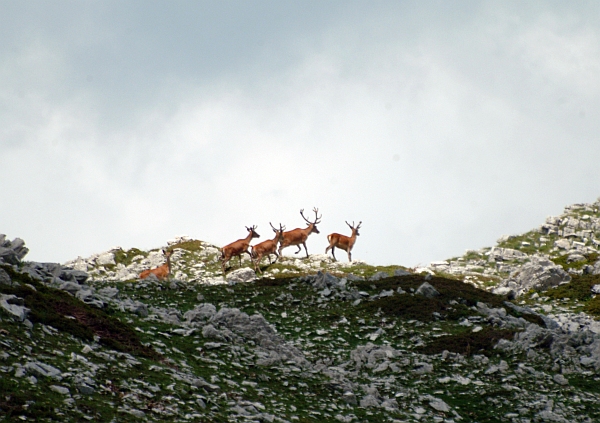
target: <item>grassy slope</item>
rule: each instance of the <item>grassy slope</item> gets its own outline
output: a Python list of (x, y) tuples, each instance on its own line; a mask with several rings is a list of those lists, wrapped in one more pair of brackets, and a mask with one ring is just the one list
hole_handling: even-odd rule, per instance
[[(8, 420), (23, 416), (40, 421), (77, 421), (93, 419), (100, 421), (139, 421), (126, 411), (133, 406), (144, 411), (147, 419), (158, 421), (182, 421), (182, 414), (198, 421), (231, 421), (229, 406), (238, 398), (263, 403), (266, 412), (293, 421), (337, 421), (334, 416), (354, 414), (359, 421), (381, 422), (393, 417), (410, 420), (415, 408), (423, 403), (431, 417), (451, 418), (453, 413), (433, 412), (422, 396), (432, 395), (443, 399), (463, 416), (463, 421), (494, 422), (506, 421), (504, 414), (514, 410), (512, 405), (523, 394), (555, 396), (581, 414), (600, 419), (594, 404), (599, 398), (597, 375), (570, 376), (571, 385), (562, 388), (533, 374), (519, 374), (517, 390), (500, 374), (484, 374), (485, 367), (507, 360), (513, 369), (526, 358), (492, 349), (499, 338), (512, 338), (514, 331), (503, 331), (485, 324), (472, 307), (480, 300), (495, 308), (501, 306), (503, 299), (455, 279), (435, 277), (429, 281), (442, 295), (430, 300), (409, 294), (425, 281), (422, 276), (391, 277), (378, 281), (354, 282), (355, 287), (372, 295), (388, 290), (401, 288), (408, 293), (355, 304), (349, 301), (323, 299), (311, 286), (285, 274), (247, 284), (210, 286), (192, 283), (171, 290), (167, 282), (142, 288), (135, 282), (101, 282), (96, 287), (117, 286), (121, 296), (142, 301), (150, 306), (176, 308), (181, 314), (195, 307), (200, 301), (214, 304), (217, 308), (235, 307), (249, 314), (260, 313), (277, 328), (279, 334), (302, 349), (312, 363), (343, 366), (350, 360), (350, 351), (365, 344), (389, 345), (403, 353), (393, 360), (402, 371), (378, 373), (373, 369), (363, 369), (354, 380), (365, 386), (384, 375), (390, 380), (377, 386), (381, 395), (397, 399), (400, 407), (396, 413), (344, 404), (339, 385), (322, 373), (290, 372), (281, 367), (266, 368), (254, 365), (252, 349), (247, 345), (224, 345), (219, 348), (208, 348), (206, 339), (198, 332), (186, 336), (175, 332), (172, 325), (112, 309), (102, 311), (88, 307), (63, 292), (44, 287), (7, 269), (17, 281), (30, 284), (36, 288), (0, 286), (1, 293), (13, 293), (23, 298), (35, 313), (31, 316), (34, 326), (29, 337), (23, 326), (2, 315), (0, 348), (7, 353), (0, 365), (6, 370), (16, 363), (24, 364), (31, 355), (68, 373), (75, 365), (85, 345), (92, 345), (95, 352), (85, 357), (98, 366), (94, 374), (97, 385), (94, 395), (80, 395), (71, 387), (72, 403), (64, 406), (64, 396), (48, 389), (52, 385), (68, 385), (73, 382), (67, 375), (62, 382), (39, 377), (35, 385), (23, 378), (0, 377), (0, 407)], [(222, 390), (216, 395), (174, 379), (171, 374), (172, 369), (190, 371), (208, 381), (215, 380)], [(527, 362), (532, 369), (549, 375), (552, 364), (540, 350), (540, 359)], [(594, 281), (575, 278), (573, 282), (552, 295), (569, 297), (569, 290), (579, 293), (579, 283), (588, 285)], [(345, 270), (368, 276), (382, 270), (390, 272), (393, 268), (378, 268), (362, 264)], [(480, 383), (467, 385), (440, 381), (441, 377), (461, 374)], [(595, 298), (572, 294), (578, 305), (593, 308)], [(436, 370), (431, 374), (412, 371), (419, 362), (431, 363)], [(484, 327), (479, 333), (459, 323), (467, 317)], [(191, 242), (186, 251), (191, 260), (200, 247)], [(464, 354), (448, 360), (439, 353), (445, 350)], [(101, 353), (107, 353), (117, 360), (99, 359)], [(206, 400), (206, 409), (197, 405), (198, 398)], [(125, 252), (121, 260), (130, 260), (132, 255)], [(281, 263), (271, 268), (286, 268)], [(532, 405), (530, 418), (537, 410)]]

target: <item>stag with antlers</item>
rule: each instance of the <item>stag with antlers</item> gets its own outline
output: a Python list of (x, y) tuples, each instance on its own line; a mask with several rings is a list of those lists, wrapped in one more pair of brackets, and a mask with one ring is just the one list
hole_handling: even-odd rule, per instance
[(156, 268), (152, 269), (148, 269), (141, 272), (139, 278), (144, 280), (152, 274), (156, 276), (160, 280), (167, 278), (170, 274), (171, 270), (171, 266), (170, 257), (172, 255), (172, 251), (168, 250), (166, 251), (163, 249), (162, 251), (166, 258), (166, 263)]
[(256, 225), (251, 227), (245, 227), (248, 231), (248, 235), (245, 239), (240, 239), (221, 248), (222, 254), (221, 253), (222, 269), (224, 276), (225, 274), (225, 265), (233, 256), (238, 256), (240, 260), (240, 268), (241, 266), (241, 257), (243, 253), (247, 253), (252, 260), (252, 254), (248, 251), (250, 242), (252, 238), (258, 238), (261, 236), (254, 230), (258, 227)]
[(285, 230), (285, 226), (280, 225), (279, 229), (276, 228), (269, 222), (272, 228), (275, 233), (275, 237), (273, 239), (264, 241), (258, 244), (251, 247), (251, 251), (255, 262), (255, 270), (260, 271), (259, 265), (262, 258), (265, 254), (269, 260), (269, 264), (273, 264), (271, 262), (270, 255), (273, 254), (276, 256), (275, 263), (279, 257), (277, 250), (278, 243), (282, 239), (282, 235)]
[(334, 259), (337, 261), (335, 257), (334, 251), (336, 247), (337, 247), (347, 252), (348, 256), (348, 261), (351, 262), (351, 251), (356, 241), (356, 237), (360, 235), (358, 231), (362, 222), (362, 220), (355, 228), (354, 223), (351, 226), (346, 220), (346, 223), (350, 228), (352, 232), (350, 237), (345, 236), (337, 233), (333, 233), (327, 236), (329, 244), (325, 251), (325, 255), (331, 249), (332, 254)]
[(303, 208), (299, 211), (304, 220), (309, 224), (305, 229), (298, 228), (290, 231), (283, 232), (278, 251), (280, 256), (282, 249), (291, 246), (297, 245), (299, 250), (294, 253), (297, 254), (301, 251), (301, 245), (303, 245), (306, 252), (307, 259), (309, 257), (306, 245), (306, 240), (311, 233), (320, 233), (318, 230), (316, 225), (320, 223), (321, 216), (318, 216), (318, 208), (313, 208), (315, 215), (315, 220), (312, 222), (307, 219), (303, 214)]

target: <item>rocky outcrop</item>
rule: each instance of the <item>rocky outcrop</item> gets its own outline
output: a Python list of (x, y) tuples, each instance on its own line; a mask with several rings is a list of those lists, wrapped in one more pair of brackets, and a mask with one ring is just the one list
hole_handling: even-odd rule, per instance
[(18, 265), (26, 255), (29, 251), (27, 247), (25, 247), (25, 243), (21, 238), (16, 238), (12, 241), (7, 240), (5, 234), (0, 234), (0, 263), (5, 263), (9, 264)]
[(570, 281), (571, 277), (562, 267), (555, 264), (546, 257), (538, 256), (534, 256), (529, 259), (531, 260), (511, 273), (508, 279), (505, 280), (494, 289), (495, 293), (508, 295), (514, 298), (526, 293), (531, 290), (540, 291), (544, 291), (548, 289)]

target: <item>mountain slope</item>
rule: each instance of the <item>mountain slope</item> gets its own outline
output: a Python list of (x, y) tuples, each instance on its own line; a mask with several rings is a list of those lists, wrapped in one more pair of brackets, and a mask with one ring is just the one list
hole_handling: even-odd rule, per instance
[[(138, 271), (163, 263), (161, 248), (149, 251), (116, 249), (85, 259), (78, 259), (64, 265), (23, 262), (23, 243), (3, 241), (2, 249), (20, 248), (18, 254), (4, 254), (11, 259), (0, 265), (0, 421), (147, 421), (366, 422), (397, 421), (472, 422), (598, 421), (600, 414), (596, 405), (600, 397), (600, 323), (593, 319), (600, 309), (593, 290), (600, 287), (600, 276), (595, 274), (595, 211), (578, 206), (559, 219), (556, 234), (536, 231), (500, 242), (501, 254), (493, 248), (448, 261), (448, 269), (437, 263), (418, 274), (400, 266), (379, 267), (361, 263), (337, 263), (320, 254), (304, 260), (288, 257), (268, 267), (266, 259), (258, 276), (235, 259), (227, 281), (220, 273), (216, 247), (200, 241), (181, 238), (171, 241), (174, 278), (137, 280)], [(523, 268), (538, 263), (543, 254), (564, 265), (570, 281), (545, 290), (520, 292), (515, 301), (489, 291), (499, 285), (522, 281)], [(556, 243), (573, 236), (566, 229), (594, 231), (563, 250)], [(569, 223), (573, 213), (590, 214), (591, 229), (584, 229)], [(481, 260), (498, 275), (466, 267)], [(553, 239), (537, 249), (528, 249), (543, 237)], [(567, 258), (577, 252), (585, 258), (585, 264)], [(501, 271), (503, 265), (515, 266), (510, 272)]]

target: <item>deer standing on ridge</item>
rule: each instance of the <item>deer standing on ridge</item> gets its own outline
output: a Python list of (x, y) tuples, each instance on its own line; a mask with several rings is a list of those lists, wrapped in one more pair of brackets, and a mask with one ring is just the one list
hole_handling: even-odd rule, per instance
[(139, 278), (144, 279), (148, 277), (153, 274), (160, 280), (167, 278), (170, 274), (171, 270), (171, 266), (170, 257), (172, 255), (172, 251), (168, 250), (166, 251), (163, 249), (162, 251), (166, 258), (166, 263), (156, 268), (152, 269), (145, 270), (141, 272)]
[(352, 226), (346, 220), (346, 223), (352, 231), (352, 233), (350, 237), (345, 236), (337, 233), (333, 233), (327, 236), (329, 244), (325, 251), (325, 255), (331, 249), (332, 254), (334, 259), (337, 261), (334, 254), (335, 246), (347, 252), (348, 256), (348, 261), (351, 262), (351, 251), (356, 241), (356, 237), (360, 235), (358, 231), (362, 222), (362, 221), (354, 228), (354, 221)]
[(222, 253), (221, 255), (223, 276), (225, 273), (225, 265), (233, 256), (238, 256), (240, 260), (240, 268), (242, 259), (241, 257), (243, 253), (247, 253), (252, 260), (252, 254), (248, 250), (250, 242), (252, 238), (258, 238), (261, 236), (254, 230), (258, 227), (256, 225), (251, 227), (246, 227), (249, 233), (247, 237), (243, 239), (240, 239), (221, 248)]
[(269, 264), (273, 264), (271, 262), (270, 255), (273, 254), (276, 256), (275, 263), (279, 257), (277, 252), (277, 248), (278, 244), (282, 237), (285, 227), (280, 224), (279, 229), (275, 228), (270, 222), (271, 227), (275, 233), (275, 237), (273, 239), (264, 241), (258, 244), (251, 247), (252, 248), (251, 252), (253, 257), (255, 261), (255, 270), (260, 271), (259, 265), (262, 258), (265, 254), (269, 260)]
[(312, 233), (320, 233), (318, 230), (316, 225), (319, 223), (322, 216), (318, 216), (318, 208), (312, 208), (315, 213), (315, 218), (314, 222), (309, 221), (303, 214), (303, 209), (300, 210), (300, 213), (303, 218), (309, 225), (304, 229), (298, 228), (287, 232), (283, 232), (278, 251), (280, 256), (283, 248), (290, 246), (297, 245), (299, 250), (294, 253), (298, 254), (301, 250), (300, 244), (304, 246), (306, 253), (306, 257), (308, 258), (307, 248), (305, 243), (308, 237)]

